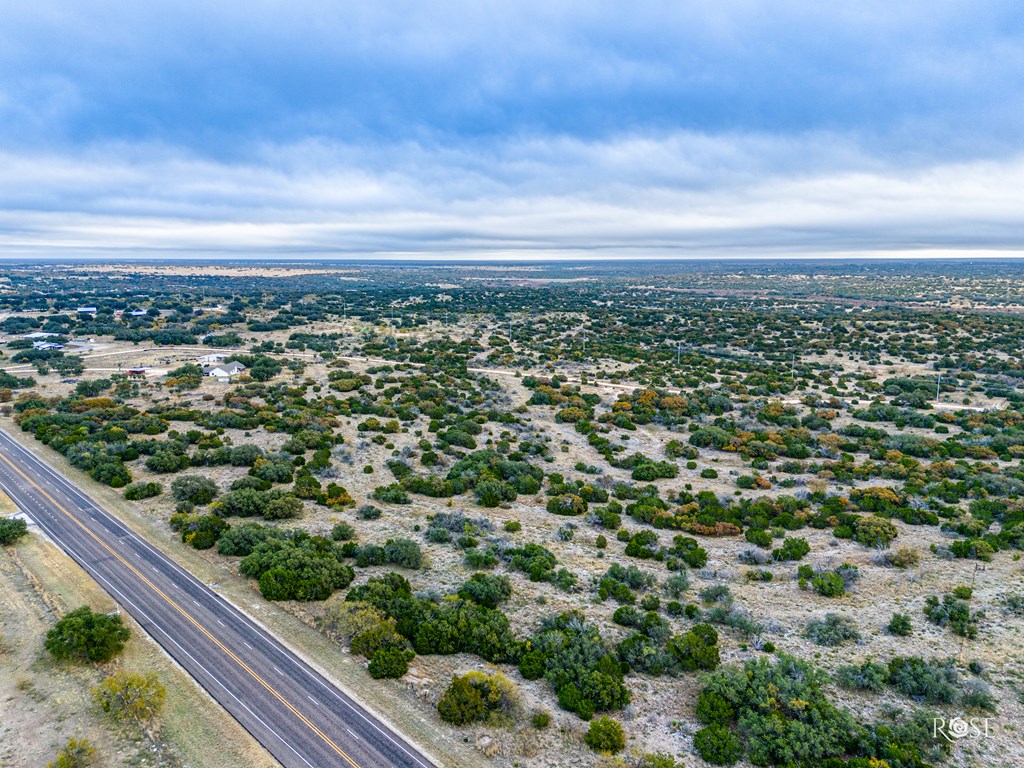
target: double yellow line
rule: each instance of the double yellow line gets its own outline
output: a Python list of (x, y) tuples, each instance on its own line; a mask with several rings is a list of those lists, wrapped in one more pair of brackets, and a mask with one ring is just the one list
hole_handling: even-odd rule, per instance
[(291, 704), (288, 700), (179, 605), (78, 519), (11, 461), (7, 456), (0, 454), (0, 458), (27, 482), (119, 561), (183, 616), (187, 620), (295, 715), (353, 768), (362, 768), (329, 737)]

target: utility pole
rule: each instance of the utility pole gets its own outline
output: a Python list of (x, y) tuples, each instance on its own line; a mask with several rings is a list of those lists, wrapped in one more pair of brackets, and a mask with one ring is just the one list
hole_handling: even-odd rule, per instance
[(935, 402), (938, 403), (940, 394), (941, 374), (937, 375), (936, 391)]
[(509, 318), (509, 325), (508, 338), (510, 344), (512, 340), (512, 320), (513, 319)]
[(795, 378), (795, 351), (792, 356), (791, 367), (791, 378)]
[(587, 342), (586, 333), (586, 329), (584, 328), (583, 330), (582, 349), (583, 356), (585, 357), (586, 353), (586, 340)]
[(677, 368), (680, 364), (681, 358), (681, 343), (677, 343), (676, 356), (676, 364)]

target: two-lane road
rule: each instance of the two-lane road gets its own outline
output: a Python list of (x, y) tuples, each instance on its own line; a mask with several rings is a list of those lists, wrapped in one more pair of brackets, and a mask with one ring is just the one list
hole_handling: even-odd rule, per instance
[(102, 509), (71, 482), (0, 429), (0, 486), (35, 523), (102, 585), (169, 654), (286, 768), (429, 768), (436, 764), (290, 651), (264, 629)]

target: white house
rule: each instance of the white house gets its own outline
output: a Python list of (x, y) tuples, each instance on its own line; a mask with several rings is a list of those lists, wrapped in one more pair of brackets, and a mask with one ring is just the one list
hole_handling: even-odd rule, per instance
[(39, 350), (56, 350), (63, 349), (64, 345), (57, 343), (41, 341), (33, 342), (33, 348)]
[(215, 365), (221, 363), (228, 355), (225, 353), (214, 353), (206, 355), (197, 358), (197, 362), (202, 365)]
[(82, 314), (89, 314), (94, 315), (98, 312), (98, 308), (94, 306), (83, 306), (77, 308), (77, 313)]
[(203, 372), (205, 376), (221, 379), (229, 379), (242, 373), (247, 367), (236, 361), (230, 363), (203, 368)]

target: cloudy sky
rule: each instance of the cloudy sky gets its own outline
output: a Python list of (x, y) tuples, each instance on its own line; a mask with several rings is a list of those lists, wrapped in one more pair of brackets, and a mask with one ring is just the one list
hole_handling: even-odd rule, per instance
[(0, 0), (0, 256), (459, 257), (547, 257), (1024, 254), (1024, 11), (1019, 0), (861, 0), (839, 4), (816, 0), (510, 1), (246, 2)]

